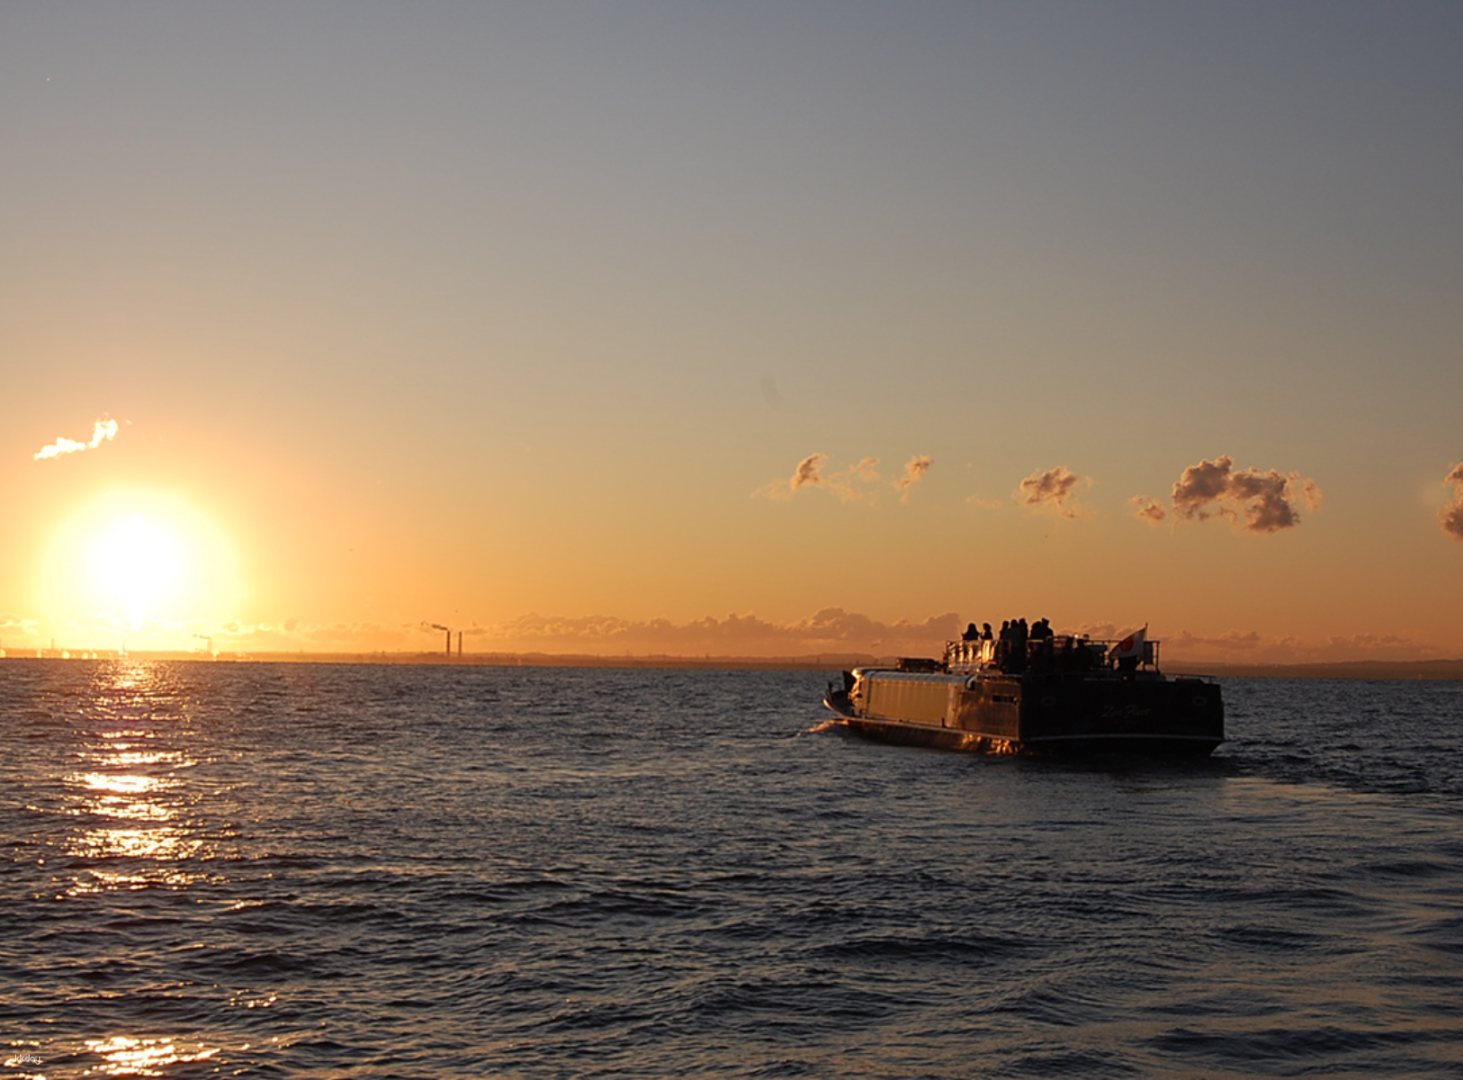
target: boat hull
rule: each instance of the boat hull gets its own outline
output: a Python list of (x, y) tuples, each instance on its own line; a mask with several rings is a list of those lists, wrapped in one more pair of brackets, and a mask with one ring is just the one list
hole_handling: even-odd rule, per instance
[(824, 702), (851, 731), (885, 742), (988, 753), (1209, 755), (1224, 739), (1223, 708), (1219, 685), (1196, 678), (1125, 678), (1113, 677), (916, 675), (878, 671), (856, 674), (848, 690), (830, 693)]

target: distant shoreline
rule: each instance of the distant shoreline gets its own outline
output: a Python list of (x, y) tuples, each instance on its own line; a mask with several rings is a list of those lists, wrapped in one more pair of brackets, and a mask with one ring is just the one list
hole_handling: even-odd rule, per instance
[[(448, 656), (440, 652), (220, 652), (215, 655), (194, 651), (133, 651), (125, 657), (138, 660), (244, 663), (303, 663), (450, 666), (619, 668), (638, 669), (841, 671), (855, 667), (893, 664), (893, 658), (861, 654), (823, 654), (789, 657), (674, 656), (670, 655), (614, 656), (531, 653), (472, 653)], [(1463, 659), (1396, 661), (1373, 660), (1287, 664), (1182, 663), (1165, 669), (1171, 674), (1195, 673), (1219, 677), (1463, 681)], [(80, 650), (69, 653), (62, 650), (27, 650), (23, 656), (10, 649), (0, 660), (35, 660), (120, 659), (119, 652), (108, 650)]]

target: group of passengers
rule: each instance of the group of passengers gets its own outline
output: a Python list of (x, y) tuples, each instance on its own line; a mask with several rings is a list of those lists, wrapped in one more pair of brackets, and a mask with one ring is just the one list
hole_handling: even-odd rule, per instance
[(1034, 670), (1048, 670), (1054, 665), (1054, 633), (1047, 618), (1040, 619), (1028, 626), (1026, 618), (1003, 621), (998, 636), (992, 633), (991, 623), (984, 623), (980, 628), (972, 621), (962, 635), (962, 642), (996, 641), (995, 659), (1001, 672), (1017, 674), (1024, 672), (1030, 667)]
[(962, 641), (998, 640), (1002, 642), (1013, 642), (1024, 643), (1028, 640), (1039, 640), (1048, 639), (1054, 636), (1049, 619), (1043, 618), (1028, 626), (1027, 620), (1023, 618), (1003, 621), (998, 638), (994, 638), (991, 623), (983, 623), (979, 628), (975, 622), (970, 622), (962, 635)]

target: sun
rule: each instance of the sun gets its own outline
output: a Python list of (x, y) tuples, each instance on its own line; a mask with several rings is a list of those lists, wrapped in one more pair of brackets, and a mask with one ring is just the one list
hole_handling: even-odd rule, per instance
[(56, 532), (46, 558), (42, 603), (49, 622), (63, 633), (88, 638), (75, 644), (85, 647), (107, 647), (105, 639), (149, 640), (156, 647), (191, 647), (192, 634), (232, 617), (238, 600), (238, 577), (232, 544), (204, 513), (180, 497), (143, 492), (114, 492), (99, 498), (72, 516)]
[(140, 512), (134, 512), (131, 517), (112, 526), (99, 536), (91, 548), (89, 568), (99, 594), (108, 598), (117, 606), (125, 609), (130, 627), (134, 632), (141, 630), (150, 611), (171, 600), (179, 582), (189, 576), (185, 562), (186, 554), (176, 538), (161, 525), (146, 520)]

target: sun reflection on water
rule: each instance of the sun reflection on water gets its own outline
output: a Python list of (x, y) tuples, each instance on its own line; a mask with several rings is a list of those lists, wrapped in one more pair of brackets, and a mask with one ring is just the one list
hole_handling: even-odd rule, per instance
[(189, 1051), (177, 1045), (169, 1038), (128, 1038), (121, 1035), (102, 1040), (87, 1040), (84, 1045), (90, 1051), (103, 1059), (101, 1066), (86, 1069), (81, 1075), (114, 1076), (162, 1076), (166, 1066), (206, 1061), (218, 1053), (218, 1048), (200, 1048)]
[(69, 779), (93, 790), (114, 793), (119, 796), (130, 796), (160, 789), (163, 785), (162, 781), (152, 777), (141, 775), (110, 775), (98, 773), (74, 775)]
[(114, 866), (91, 866), (74, 875), (67, 894), (72, 896), (121, 889), (139, 889), (157, 886), (183, 888), (199, 880), (201, 875), (183, 870), (179, 864), (201, 852), (201, 842), (187, 837), (178, 830), (98, 829), (81, 834), (72, 841), (66, 853), (86, 859), (112, 859), (147, 860), (140, 866), (133, 862), (125, 869)]
[(258, 1026), (291, 995), (295, 957), (239, 945), (240, 926), (274, 926), (272, 913), (234, 919), (218, 918), (223, 905), (255, 900), (249, 824), (274, 809), (252, 797), (251, 759), (232, 739), (236, 702), (225, 675), (196, 665), (128, 661), (11, 668), (6, 673), (26, 695), (11, 708), (4, 776), (14, 794), (6, 813), (26, 829), (10, 863), (29, 876), (19, 880), (37, 914), (7, 943), (6, 968), (23, 974), (0, 985), (0, 1000), (18, 1029), (5, 1049), (3, 1075), (22, 1078), (200, 1076), (242, 1071), (223, 1059), (250, 1053), (248, 1042), (210, 1038), (220, 1027), (196, 1021), (202, 1015), (249, 1018)]
[(198, 764), (188, 751), (191, 722), (187, 706), (156, 665), (133, 663), (101, 668), (75, 755), (80, 767), (62, 779), (67, 793), (64, 813), (74, 818), (102, 819), (70, 833), (61, 845), (66, 854), (91, 863), (74, 869), (67, 895), (157, 887), (184, 888), (198, 878), (183, 867), (204, 849), (184, 818), (190, 801), (182, 772)]

